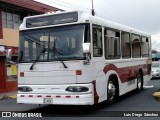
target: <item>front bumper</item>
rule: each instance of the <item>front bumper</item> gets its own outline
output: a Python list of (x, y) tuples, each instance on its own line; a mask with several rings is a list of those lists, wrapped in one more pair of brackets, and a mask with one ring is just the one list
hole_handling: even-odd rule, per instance
[(73, 94), (75, 95), (61, 95), (45, 94), (18, 94), (17, 97), (17, 103), (30, 104), (48, 104), (63, 105), (92, 105), (94, 103), (93, 100), (93, 95), (91, 94), (77, 95)]
[[(66, 105), (90, 105), (94, 104), (93, 84), (91, 83), (87, 83), (89, 84), (74, 84), (56, 85), (18, 85), (18, 87), (21, 87), (26, 86), (31, 88), (33, 90), (29, 92), (24, 92), (18, 91), (17, 98), (17, 103), (32, 104), (49, 104)], [(66, 88), (70, 86), (83, 86), (88, 88), (90, 89), (86, 92), (70, 92), (66, 91)]]

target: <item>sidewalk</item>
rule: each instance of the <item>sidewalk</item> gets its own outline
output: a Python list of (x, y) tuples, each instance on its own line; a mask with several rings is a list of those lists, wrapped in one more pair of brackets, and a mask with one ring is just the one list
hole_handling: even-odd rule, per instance
[(0, 93), (0, 100), (9, 99), (13, 99), (17, 98), (17, 91), (14, 91), (10, 92), (6, 92)]

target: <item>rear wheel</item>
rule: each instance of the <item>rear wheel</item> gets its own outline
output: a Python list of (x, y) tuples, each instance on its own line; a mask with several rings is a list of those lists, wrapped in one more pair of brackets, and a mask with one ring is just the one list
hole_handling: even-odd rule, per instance
[(137, 92), (140, 92), (143, 88), (143, 77), (141, 72), (138, 72), (137, 81)]
[(107, 89), (107, 103), (109, 103), (109, 104), (114, 102), (118, 96), (118, 86), (113, 80), (109, 80), (108, 82)]

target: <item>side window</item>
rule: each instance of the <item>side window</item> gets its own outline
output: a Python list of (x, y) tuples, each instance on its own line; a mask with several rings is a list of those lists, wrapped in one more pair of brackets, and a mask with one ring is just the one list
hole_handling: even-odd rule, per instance
[(93, 25), (93, 56), (96, 57), (101, 57), (102, 55), (102, 50), (103, 52), (102, 47), (102, 28), (99, 26)]
[(131, 56), (131, 52), (130, 39), (130, 34), (126, 32), (121, 32), (121, 36), (122, 50), (122, 58), (130, 58)]
[(117, 30), (105, 29), (104, 33), (105, 37), (104, 35), (105, 45), (105, 58), (108, 59), (115, 59), (120, 58), (120, 32)]
[(132, 57), (134, 58), (138, 58), (141, 56), (140, 52), (141, 54), (140, 48), (141, 50), (140, 43), (140, 36), (133, 34), (132, 35)]
[(149, 39), (146, 37), (142, 37), (141, 45), (141, 49), (142, 57), (148, 57), (149, 55)]

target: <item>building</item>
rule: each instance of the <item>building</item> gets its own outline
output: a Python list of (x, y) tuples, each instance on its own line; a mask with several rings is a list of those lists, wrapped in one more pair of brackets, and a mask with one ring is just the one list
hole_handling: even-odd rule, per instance
[(160, 44), (160, 32), (156, 33), (151, 35), (152, 45), (152, 50), (157, 51), (155, 52), (160, 52), (160, 46), (159, 48)]
[(19, 25), (21, 24), (24, 17), (33, 15), (42, 14), (48, 12), (60, 10), (60, 9), (43, 4), (32, 0), (0, 0), (0, 92), (4, 92), (17, 90), (17, 66), (15, 65), (10, 64), (6, 62), (6, 52), (1, 52), (4, 51), (7, 49), (11, 48), (13, 52), (13, 60), (16, 61), (17, 61), (18, 57), (18, 53), (19, 33)]

